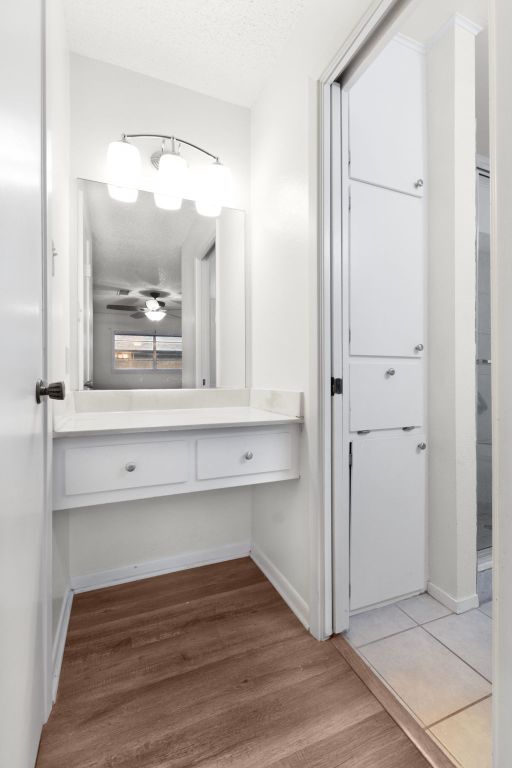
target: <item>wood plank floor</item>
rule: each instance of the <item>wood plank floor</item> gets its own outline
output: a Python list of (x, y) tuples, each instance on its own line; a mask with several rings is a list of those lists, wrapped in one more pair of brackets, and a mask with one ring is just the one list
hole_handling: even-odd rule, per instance
[(332, 642), (317, 643), (305, 630), (253, 562), (246, 558), (77, 595), (74, 599), (57, 701), (42, 736), (37, 768), (240, 768), (428, 768), (425, 760), (348, 665)]

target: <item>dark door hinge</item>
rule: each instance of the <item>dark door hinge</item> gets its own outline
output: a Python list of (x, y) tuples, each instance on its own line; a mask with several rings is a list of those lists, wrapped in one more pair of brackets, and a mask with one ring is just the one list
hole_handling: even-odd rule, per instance
[(341, 378), (337, 378), (331, 377), (331, 396), (333, 396), (337, 394), (342, 394), (343, 392), (343, 383)]

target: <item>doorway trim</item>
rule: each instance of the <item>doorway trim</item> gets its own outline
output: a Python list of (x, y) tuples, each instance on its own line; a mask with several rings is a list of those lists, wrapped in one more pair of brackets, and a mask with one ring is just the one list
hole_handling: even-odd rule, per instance
[[(336, 576), (333, 558), (333, 521), (339, 512), (332, 495), (332, 438), (333, 398), (331, 394), (331, 377), (338, 374), (332, 367), (331, 299), (333, 234), (332, 229), (331, 160), (333, 151), (331, 129), (331, 87), (378, 30), (384, 30), (413, 0), (376, 0), (352, 32), (319, 78), (318, 89), (318, 254), (319, 391), (320, 455), (322, 474), (321, 524), (323, 537), (321, 572), (325, 581), (319, 592), (322, 597), (320, 608), (324, 638), (333, 633), (333, 582)], [(510, 697), (510, 686), (500, 678), (500, 670), (508, 666), (507, 656), (500, 665), (500, 649), (505, 650), (510, 632), (512, 607), (497, 603), (499, 586), (500, 558), (503, 554), (500, 535), (501, 507), (507, 501), (508, 487), (502, 489), (498, 472), (497, 445), (508, 424), (500, 427), (498, 416), (498, 379), (505, 381), (508, 372), (500, 373), (497, 356), (498, 343), (494, 332), (492, 356), (495, 361), (492, 394), (494, 406), (492, 421), (493, 437), (493, 463), (497, 466), (493, 478), (493, 553), (495, 557), (494, 602), (498, 609), (494, 628), (493, 669), (495, 684), (493, 699), (493, 749), (495, 765), (509, 752), (510, 731), (501, 727), (507, 716), (507, 711), (498, 711), (498, 705), (507, 703)], [(502, 242), (507, 233), (504, 219), (498, 220), (498, 195), (506, 184), (497, 173), (496, 156), (504, 141), (503, 137), (510, 122), (507, 104), (500, 103), (500, 121), (498, 125), (497, 97), (503, 95), (504, 85), (496, 86), (498, 60), (503, 63), (504, 53), (496, 54), (498, 11), (504, 0), (488, 0), (490, 53), (490, 99), (489, 124), (491, 141), (490, 164), (493, 169), (491, 180), (491, 282), (493, 295), (499, 294), (499, 282), (509, 283), (507, 274), (497, 275), (504, 260), (500, 255), (504, 248)], [(499, 316), (505, 317), (499, 298), (493, 298), (491, 305), (492, 328), (496, 327)], [(502, 533), (508, 533), (505, 519)], [(501, 141), (498, 148), (498, 127)]]

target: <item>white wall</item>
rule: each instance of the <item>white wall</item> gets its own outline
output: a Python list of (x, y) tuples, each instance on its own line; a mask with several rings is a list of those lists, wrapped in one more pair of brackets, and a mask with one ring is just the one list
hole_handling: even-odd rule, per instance
[(252, 140), (251, 277), (252, 386), (260, 388), (302, 389), (305, 393), (306, 427), (303, 434), (301, 481), (253, 489), (253, 541), (308, 605), (310, 627), (317, 636), (322, 634), (319, 614), (321, 587), (320, 555), (321, 475), (319, 463), (319, 409), (318, 284), (317, 279), (318, 259), (318, 79), (359, 19), (371, 4), (368, 0), (307, 0), (304, 13), (290, 43), (253, 109)]
[[(509, 725), (512, 708), (512, 423), (512, 260), (510, 256), (512, 239), (512, 187), (510, 181), (512, 177), (512, 98), (510, 84), (510, 73), (512, 69), (512, 4), (507, 0), (493, 0), (490, 41), (491, 60), (491, 113), (496, 118), (496, 127), (491, 133), (492, 231), (491, 259), (492, 281), (491, 289), (492, 297), (493, 423), (493, 576), (496, 599), (494, 609), (494, 659), (493, 692), (494, 768), (508, 768), (512, 751), (512, 730)], [(495, 90), (492, 85), (495, 77)]]
[(429, 555), (430, 567), (429, 588), (436, 597), (461, 610), (473, 607), (476, 601), (476, 418), (475, 414), (476, 234), (475, 173), (476, 138), (475, 117), (475, 35), (455, 20), (427, 51), (428, 174), (427, 179), (429, 222), (428, 328), (429, 498)]
[(64, 602), (63, 601), (70, 588), (69, 540), (69, 526), (67, 513), (63, 513), (58, 511), (53, 511), (53, 518), (52, 564), (52, 583), (53, 587), (52, 596), (52, 624), (53, 638), (55, 639)]
[(174, 556), (221, 548), (228, 545), (245, 544), (248, 552), (250, 541), (250, 525), (251, 503), (250, 488), (235, 488), (194, 494), (187, 494), (77, 509), (61, 513), (69, 519), (69, 558), (72, 577), (82, 579), (88, 575), (137, 564), (169, 558)]
[[(74, 180), (79, 177), (105, 182), (105, 158), (108, 143), (125, 132), (174, 133), (217, 153), (232, 171), (234, 184), (230, 206), (248, 208), (250, 183), (250, 113), (248, 109), (217, 100), (128, 70), (72, 54), (71, 59), (71, 176), (73, 180), (71, 194), (72, 228), (76, 223), (76, 190)], [(55, 535), (60, 542), (67, 538), (58, 528), (66, 523), (65, 515), (69, 514), (69, 561), (71, 577), (94, 571), (128, 566), (148, 560), (167, 557), (180, 552), (198, 551), (250, 539), (250, 487), (224, 492), (210, 492), (148, 500), (143, 503), (109, 505), (57, 515)], [(156, 174), (149, 161), (144, 164), (143, 187), (151, 190)], [(152, 152), (157, 148), (155, 142), (139, 145), (143, 154), (145, 145)], [(197, 157), (189, 154), (187, 158), (192, 166)]]

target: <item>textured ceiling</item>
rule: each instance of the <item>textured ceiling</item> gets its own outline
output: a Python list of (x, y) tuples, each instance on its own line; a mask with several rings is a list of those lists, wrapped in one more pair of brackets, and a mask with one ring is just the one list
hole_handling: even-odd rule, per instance
[(241, 105), (251, 106), (284, 48), (305, 5), (307, 0), (65, 0), (69, 42), (72, 51), (179, 85), (205, 94)]
[[(105, 310), (107, 303), (140, 304), (148, 297), (142, 297), (141, 292), (153, 289), (163, 291), (171, 295), (164, 300), (170, 306), (174, 294), (178, 301), (173, 305), (179, 307), (181, 299), (181, 265), (182, 245), (186, 242), (201, 243), (205, 246), (215, 238), (216, 225), (215, 220), (200, 216), (191, 201), (184, 201), (181, 211), (164, 211), (156, 207), (151, 193), (141, 191), (135, 204), (122, 203), (111, 199), (108, 194), (106, 185), (98, 182), (84, 181), (85, 209), (92, 240), (94, 300), (96, 310)], [(117, 289), (129, 289), (129, 297), (118, 296)]]

